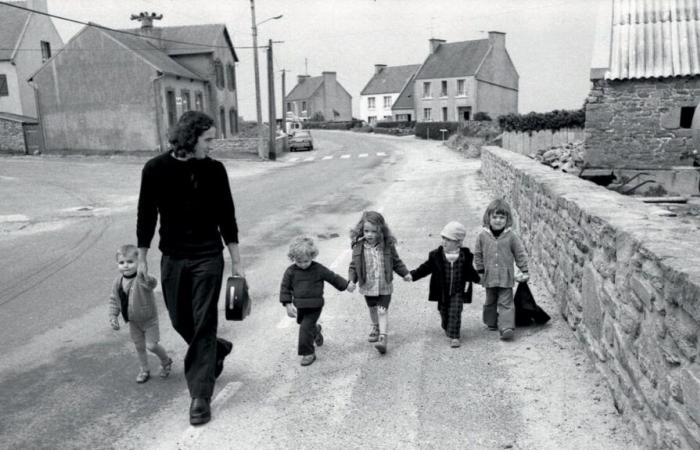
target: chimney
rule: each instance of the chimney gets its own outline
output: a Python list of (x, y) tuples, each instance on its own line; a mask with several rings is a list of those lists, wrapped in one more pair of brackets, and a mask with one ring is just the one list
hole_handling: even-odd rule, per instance
[(381, 71), (387, 67), (385, 64), (375, 64), (375, 75), (380, 73)]
[(334, 71), (324, 71), (322, 73), (324, 84), (330, 82), (335, 82), (336, 78), (336, 72)]
[(302, 84), (306, 79), (310, 77), (309, 75), (298, 75), (297, 78), (297, 82), (298, 84)]
[(138, 14), (131, 14), (131, 20), (135, 20), (140, 22), (141, 26), (138, 32), (142, 37), (151, 38), (147, 40), (153, 45), (160, 48), (164, 48), (161, 39), (161, 29), (153, 26), (154, 20), (161, 20), (164, 16), (161, 14), (142, 12)]
[(47, 7), (47, 0), (27, 0), (26, 3), (26, 7), (29, 9), (46, 13), (48, 12)]
[(497, 31), (488, 31), (488, 38), (490, 43), (494, 48), (505, 49), (505, 33)]
[(446, 41), (442, 39), (432, 38), (430, 39), (429, 40), (429, 53), (432, 54), (436, 51), (440, 44), (445, 43)]

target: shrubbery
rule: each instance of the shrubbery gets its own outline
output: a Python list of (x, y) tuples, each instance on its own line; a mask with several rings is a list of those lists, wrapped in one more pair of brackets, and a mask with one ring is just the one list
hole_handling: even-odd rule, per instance
[(305, 129), (326, 129), (345, 130), (360, 126), (362, 125), (362, 120), (354, 119), (349, 121), (326, 122), (306, 121), (302, 122), (302, 127)]
[(510, 114), (499, 116), (498, 121), (500, 127), (505, 131), (527, 132), (545, 130), (551, 130), (553, 131), (564, 128), (585, 128), (585, 109), (577, 110), (555, 110), (545, 113), (540, 113), (532, 112), (524, 115), (518, 114)]
[(475, 113), (473, 119), (475, 121), (492, 121), (492, 119), (487, 112), (479, 112)]
[(415, 136), (425, 139), (442, 140), (443, 138), (443, 133), (439, 130), (444, 129), (448, 130), (444, 134), (444, 138), (446, 139), (459, 130), (459, 122), (417, 122), (415, 126)]
[(374, 126), (376, 128), (413, 128), (417, 122), (413, 121), (382, 121), (380, 122), (376, 122)]

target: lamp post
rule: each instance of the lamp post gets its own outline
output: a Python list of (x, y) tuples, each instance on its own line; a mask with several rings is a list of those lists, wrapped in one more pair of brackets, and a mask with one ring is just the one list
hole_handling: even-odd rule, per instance
[(251, 8), (252, 32), (253, 41), (254, 61), (255, 88), (256, 100), (256, 108), (258, 131), (258, 153), (259, 157), (263, 158), (266, 156), (264, 150), (264, 133), (262, 127), (263, 123), (262, 119), (261, 98), (260, 91), (259, 68), (258, 56), (257, 33), (257, 27), (268, 21), (280, 19), (282, 15), (271, 17), (256, 24), (255, 11), (255, 7), (254, 0), (250, 0)]

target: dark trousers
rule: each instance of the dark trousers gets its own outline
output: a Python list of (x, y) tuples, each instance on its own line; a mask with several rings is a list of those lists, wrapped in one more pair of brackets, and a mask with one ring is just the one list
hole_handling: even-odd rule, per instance
[(163, 254), (161, 262), (162, 289), (164, 298), (173, 327), (189, 345), (184, 361), (185, 375), (191, 397), (211, 398), (214, 389), (217, 354), (223, 352), (222, 340), (217, 339), (218, 310), (217, 305), (222, 282), (224, 263), (223, 254), (200, 258), (175, 258)]
[(315, 353), (314, 341), (317, 331), (317, 323), (322, 311), (322, 307), (317, 308), (297, 308), (297, 323), (300, 325), (298, 341), (298, 355), (310, 355)]
[(456, 294), (447, 299), (447, 301), (439, 304), (439, 310), (441, 317), (441, 326), (446, 332), (447, 336), (453, 339), (460, 339), (461, 320), (461, 316), (463, 309), (463, 298), (458, 294)]

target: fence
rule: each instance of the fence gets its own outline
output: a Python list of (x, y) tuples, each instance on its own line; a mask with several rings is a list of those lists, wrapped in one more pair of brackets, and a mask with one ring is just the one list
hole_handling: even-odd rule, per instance
[(572, 142), (584, 140), (584, 129), (580, 128), (565, 128), (553, 132), (550, 130), (545, 130), (529, 132), (504, 132), (502, 136), (502, 147), (509, 150), (525, 155), (529, 155), (535, 153), (539, 150), (564, 145)]

